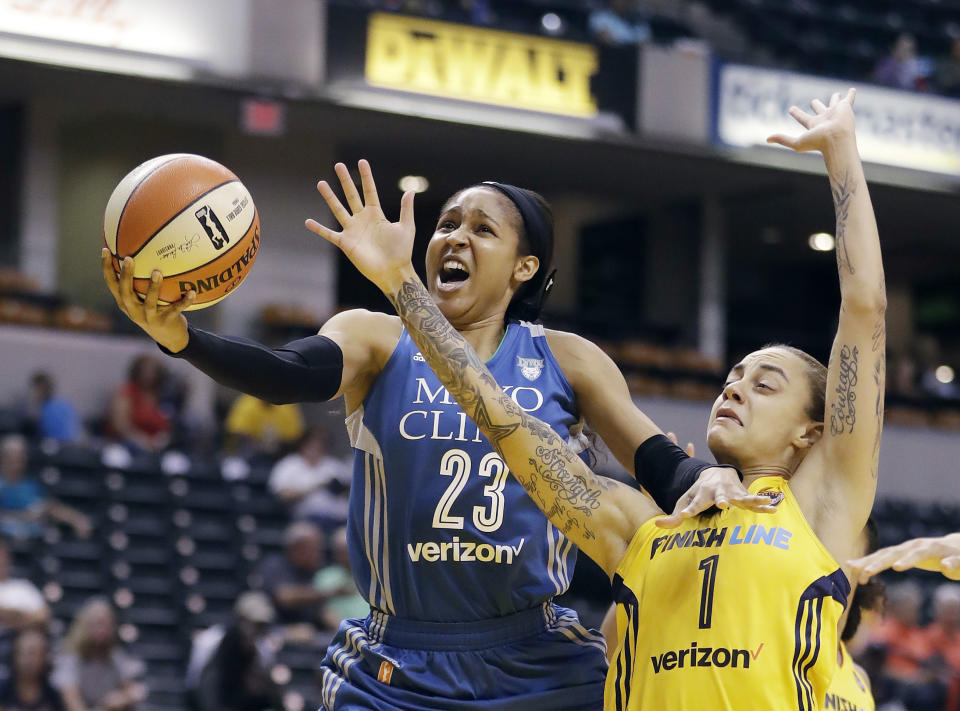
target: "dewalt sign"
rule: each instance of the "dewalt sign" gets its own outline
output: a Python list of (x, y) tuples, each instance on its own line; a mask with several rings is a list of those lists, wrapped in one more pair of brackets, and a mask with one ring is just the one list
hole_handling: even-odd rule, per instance
[(597, 103), (591, 92), (591, 79), (598, 70), (597, 50), (591, 45), (384, 13), (373, 13), (368, 17), (364, 77), (369, 86), (570, 116), (590, 118), (597, 114)]

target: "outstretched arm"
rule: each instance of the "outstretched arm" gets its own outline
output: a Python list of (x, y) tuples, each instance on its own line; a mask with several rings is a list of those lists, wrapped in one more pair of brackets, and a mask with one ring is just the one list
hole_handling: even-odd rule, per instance
[(850, 561), (850, 566), (861, 582), (865, 582), (874, 575), (886, 569), (901, 571), (914, 568), (938, 572), (953, 580), (960, 580), (960, 533), (953, 533), (941, 537), (912, 539), (900, 544), (878, 550), (871, 554)]
[(873, 506), (876, 491), (878, 459), (883, 416), (885, 377), (885, 283), (877, 225), (856, 144), (853, 108), (855, 90), (851, 89), (844, 98), (834, 94), (828, 107), (818, 100), (812, 101), (813, 116), (793, 107), (789, 113), (807, 130), (798, 137), (774, 136), (768, 139), (799, 151), (820, 150), (826, 163), (836, 215), (836, 253), (841, 295), (839, 323), (828, 366), (823, 441), (817, 466), (807, 469), (816, 481), (798, 482), (798, 486), (823, 492), (832, 502), (840, 502), (845, 510), (835, 517), (851, 530), (838, 532), (845, 536), (859, 534)]
[(390, 223), (382, 214), (369, 165), (361, 160), (360, 171), (364, 193), (362, 202), (345, 166), (338, 164), (337, 169), (351, 212), (346, 209), (324, 181), (317, 186), (344, 230), (337, 233), (309, 219), (307, 227), (337, 245), (363, 274), (385, 292), (420, 351), (449, 392), (474, 421), (545, 515), (611, 576), (639, 525), (659, 512), (653, 501), (630, 487), (593, 473), (549, 426), (524, 412), (503, 392), (477, 354), (443, 316), (415, 272), (410, 261), (415, 230), (413, 220), (413, 193), (404, 193), (399, 223)]

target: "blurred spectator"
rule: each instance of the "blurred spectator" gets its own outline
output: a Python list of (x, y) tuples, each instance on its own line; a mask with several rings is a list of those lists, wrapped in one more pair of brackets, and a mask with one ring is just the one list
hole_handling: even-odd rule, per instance
[(42, 484), (34, 478), (27, 476), (28, 453), (26, 439), (20, 435), (6, 435), (0, 442), (0, 529), (4, 534), (17, 538), (37, 537), (42, 534), (44, 517), (71, 526), (79, 537), (85, 538), (89, 536), (92, 528), (89, 519), (82, 513), (66, 505), (46, 497)]
[(347, 527), (340, 527), (331, 536), (332, 554), (333, 562), (317, 573), (313, 583), (319, 591), (330, 596), (325, 605), (325, 616), (326, 626), (331, 629), (336, 629), (343, 620), (350, 618), (365, 618), (369, 613), (370, 605), (359, 592), (352, 576), (347, 539)]
[(950, 688), (951, 698), (948, 708), (953, 711), (960, 705), (958, 697), (960, 693), (960, 583), (944, 583), (937, 587), (933, 597), (933, 622), (924, 630), (926, 640), (932, 653), (938, 655), (946, 664), (945, 676)]
[[(40, 590), (29, 580), (11, 577), (12, 569), (11, 553), (6, 542), (0, 539), (0, 659), (7, 659), (11, 656), (15, 635), (21, 630), (32, 627), (45, 628), (50, 619), (50, 610)], [(0, 678), (11, 670), (0, 665)]]
[(164, 372), (157, 358), (147, 355), (140, 355), (133, 360), (129, 369), (127, 382), (119, 388), (112, 398), (106, 428), (106, 436), (120, 440), (133, 447), (147, 451), (158, 451), (169, 443), (171, 427), (171, 417), (161, 408), (160, 397)]
[(879, 61), (874, 70), (873, 80), (882, 85), (894, 88), (917, 91), (925, 89), (928, 70), (925, 61), (917, 55), (915, 39), (912, 35), (904, 33), (898, 36), (893, 45), (890, 54)]
[(328, 595), (318, 590), (314, 583), (317, 574), (323, 566), (323, 558), (325, 543), (323, 532), (312, 523), (301, 521), (289, 525), (284, 534), (284, 551), (266, 558), (259, 570), (263, 588), (270, 596), (277, 610), (280, 621), (286, 624), (307, 623), (311, 625), (325, 626), (324, 603)]
[(938, 63), (936, 74), (936, 84), (939, 92), (949, 96), (960, 98), (960, 37), (956, 37), (951, 44), (951, 52)]
[(444, 18), (452, 21), (484, 26), (489, 26), (494, 24), (497, 18), (491, 6), (491, 0), (457, 0), (451, 3)]
[(323, 429), (315, 426), (309, 429), (300, 441), (297, 451), (280, 460), (273, 468), (268, 484), (270, 489), (278, 498), (291, 507), (295, 518), (310, 520), (328, 531), (344, 524), (347, 518), (349, 489), (352, 473), (349, 464), (327, 454), (327, 438)]
[(247, 453), (259, 452), (275, 453), (282, 444), (294, 443), (303, 433), (304, 425), (300, 407), (295, 404), (275, 405), (242, 393), (233, 403), (227, 415), (225, 429), (228, 436), (227, 448), (232, 451), (239, 449)]
[(872, 685), (879, 709), (884, 703), (901, 704), (890, 708), (906, 708), (912, 711), (943, 711), (947, 693), (947, 686), (941, 679), (941, 664), (933, 656), (924, 631), (917, 627), (922, 599), (921, 590), (914, 582), (906, 581), (889, 586), (887, 596), (886, 619), (874, 629), (869, 646), (873, 653), (883, 655), (883, 675)]
[(265, 593), (248, 591), (240, 595), (236, 603), (232, 622), (227, 626), (218, 625), (200, 633), (194, 641), (187, 673), (187, 681), (191, 711), (261, 711), (265, 709), (284, 711), (281, 692), (269, 675), (268, 669), (271, 657), (265, 639), (268, 628), (275, 618), (275, 611)]
[(383, 5), (386, 10), (408, 14), (432, 17), (440, 17), (443, 13), (444, 8), (443, 3), (438, 0), (384, 0)]
[(47, 372), (39, 371), (31, 376), (25, 415), (27, 434), (39, 438), (50, 438), (63, 441), (71, 441), (79, 439), (81, 435), (80, 419), (75, 408), (68, 400), (55, 396), (55, 386), (52, 378)]
[(0, 685), (0, 707), (5, 711), (65, 711), (60, 696), (51, 685), (49, 680), (50, 666), (48, 643), (46, 635), (41, 631), (31, 627), (20, 632), (14, 643), (9, 665), (11, 672), (10, 678)]
[(146, 696), (146, 688), (138, 680), (144, 673), (144, 664), (121, 648), (118, 640), (115, 614), (109, 602), (103, 598), (93, 598), (85, 603), (78, 612), (64, 642), (63, 651), (56, 656), (51, 684), (60, 691), (67, 711), (124, 711), (135, 708)]
[(595, 10), (589, 15), (589, 27), (591, 34), (604, 43), (612, 45), (628, 45), (637, 44), (647, 41), (651, 36), (651, 30), (645, 19), (636, 10), (634, 2), (630, 0), (608, 0), (605, 7)]
[(917, 678), (921, 662), (928, 656), (927, 643), (918, 624), (923, 598), (920, 588), (910, 580), (890, 585), (888, 589), (885, 619), (875, 628), (871, 637), (871, 643), (883, 647), (886, 652), (885, 670), (887, 674), (906, 681), (911, 681)]

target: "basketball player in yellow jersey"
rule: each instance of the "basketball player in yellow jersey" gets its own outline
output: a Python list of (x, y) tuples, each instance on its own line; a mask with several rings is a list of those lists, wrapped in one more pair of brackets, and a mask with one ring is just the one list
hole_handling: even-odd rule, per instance
[[(884, 587), (882, 582), (876, 579), (871, 579), (858, 586), (855, 580), (851, 582), (854, 587), (849, 599), (846, 611), (840, 621), (841, 631), (838, 653), (838, 669), (831, 682), (825, 697), (823, 709), (833, 711), (875, 711), (875, 703), (872, 695), (870, 680), (864, 669), (855, 663), (849, 653), (846, 643), (853, 639), (858, 631), (864, 610), (875, 610), (884, 597)], [(877, 533), (875, 525), (871, 519), (864, 531), (862, 552), (876, 549)]]
[[(619, 605), (620, 648), (608, 676), (605, 708), (683, 711), (820, 709), (837, 666), (838, 624), (851, 586), (838, 563), (858, 554), (857, 542), (874, 502), (884, 382), (885, 292), (878, 233), (855, 141), (852, 89), (844, 99), (836, 93), (828, 106), (815, 99), (812, 115), (792, 107), (791, 114), (807, 129), (798, 137), (775, 136), (768, 139), (799, 151), (819, 150), (825, 158), (837, 215), (837, 253), (842, 301), (837, 334), (828, 370), (804, 353), (787, 347), (764, 347), (733, 367), (709, 417), (708, 443), (719, 462), (738, 466), (751, 493), (767, 496), (775, 511), (765, 514), (734, 508), (698, 519), (667, 516), (640, 491), (593, 473), (558, 433), (523, 410), (502, 390), (468, 342), (443, 317), (410, 263), (415, 230), (412, 193), (403, 194), (399, 221), (358, 218), (330, 192), (323, 195), (343, 229), (339, 232), (311, 222), (311, 229), (338, 246), (354, 265), (386, 294), (420, 352), (450, 394), (473, 419), (515, 477), (550, 520), (612, 577)], [(371, 175), (360, 172), (368, 202), (380, 210)]]

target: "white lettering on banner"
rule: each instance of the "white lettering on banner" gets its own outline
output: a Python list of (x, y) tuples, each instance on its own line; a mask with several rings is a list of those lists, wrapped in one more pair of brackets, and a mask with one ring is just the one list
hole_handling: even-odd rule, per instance
[[(858, 85), (856, 104), (857, 136), (859, 150), (864, 161), (960, 176), (960, 101), (867, 85)], [(800, 128), (787, 112), (791, 105), (806, 107), (814, 97), (827, 101), (833, 92), (845, 92), (852, 82), (739, 65), (723, 65), (720, 70), (717, 84), (716, 135), (721, 142), (734, 146), (764, 145), (766, 137), (774, 133), (796, 134)]]
[(470, 541), (461, 541), (458, 536), (454, 536), (452, 541), (407, 543), (407, 547), (410, 560), (415, 563), (422, 561), (427, 562), (479, 562), (512, 565), (515, 557), (519, 557), (526, 539), (521, 538), (518, 544), (513, 546), (500, 544), (477, 543)]

